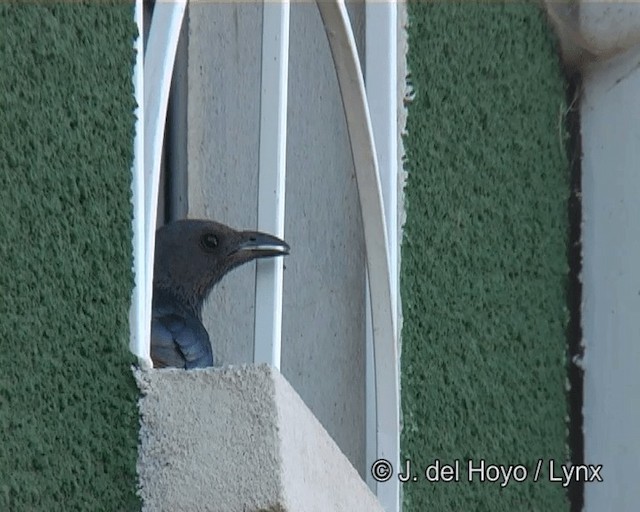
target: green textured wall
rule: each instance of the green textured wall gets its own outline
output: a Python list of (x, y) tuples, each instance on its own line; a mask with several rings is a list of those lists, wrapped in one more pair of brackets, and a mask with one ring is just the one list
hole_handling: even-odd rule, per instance
[(133, 134), (132, 45), (135, 30), (132, 3), (85, 5), (76, 2), (61, 4), (0, 4), (0, 483), (0, 511), (139, 510), (136, 492), (137, 390), (130, 371), (131, 357), (128, 351), (128, 310), (132, 285), (130, 179)]
[[(403, 458), (411, 459), (420, 480), (403, 485), (405, 511), (560, 511), (569, 509), (564, 488), (548, 481), (548, 461), (566, 462), (566, 308), (569, 172), (564, 143), (565, 86), (551, 35), (541, 12), (533, 3), (413, 3), (408, 4), (409, 69), (415, 97), (408, 109), (406, 145), (406, 219), (402, 252), (401, 288), (404, 318), (402, 364)], [(499, 483), (467, 483), (467, 460), (480, 464), (524, 465), (529, 472), (526, 481), (501, 487)], [(460, 483), (432, 483), (424, 481), (421, 471), (436, 459), (447, 464), (460, 461)], [(533, 481), (534, 466), (542, 457), (544, 470), (538, 483)]]

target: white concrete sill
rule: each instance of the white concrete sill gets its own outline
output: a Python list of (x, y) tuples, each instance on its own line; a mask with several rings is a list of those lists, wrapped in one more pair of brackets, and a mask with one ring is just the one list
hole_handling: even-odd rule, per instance
[(171, 369), (134, 372), (142, 395), (139, 404), (141, 423), (138, 465), (139, 482), (144, 511), (211, 511), (240, 512), (263, 511), (353, 511), (374, 512), (383, 510), (376, 498), (338, 447), (283, 376), (268, 365), (241, 366), (188, 371)]

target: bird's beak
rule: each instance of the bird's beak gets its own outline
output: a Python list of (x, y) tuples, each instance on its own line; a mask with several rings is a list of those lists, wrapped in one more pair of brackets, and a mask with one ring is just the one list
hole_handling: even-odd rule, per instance
[(289, 245), (284, 241), (274, 236), (260, 232), (246, 231), (242, 233), (242, 238), (234, 253), (249, 256), (253, 259), (258, 258), (270, 257), (282, 255), (288, 255), (290, 251)]

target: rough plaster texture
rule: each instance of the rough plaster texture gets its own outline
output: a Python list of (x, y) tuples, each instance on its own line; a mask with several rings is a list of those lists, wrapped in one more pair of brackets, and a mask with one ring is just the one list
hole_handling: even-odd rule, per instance
[[(288, 133), (285, 237), (293, 249), (285, 261), (282, 371), (358, 470), (364, 475), (364, 307), (365, 279), (364, 246), (355, 177), (339, 91), (326, 36), (315, 4), (291, 4)], [(188, 87), (188, 112), (187, 133), (189, 216), (211, 218), (245, 229), (257, 225), (257, 196), (262, 9), (259, 3), (191, 3), (189, 11)], [(236, 269), (215, 288), (203, 314), (221, 364), (251, 363), (253, 351), (255, 264)], [(361, 4), (350, 4), (349, 9), (358, 43), (363, 43), (364, 10)]]
[(131, 209), (131, 165), (133, 156), (134, 104), (132, 76), (134, 34), (133, 3), (111, 2), (0, 2), (0, 308), (0, 512), (139, 510), (135, 477), (138, 420), (136, 405), (138, 391), (129, 370), (133, 357), (129, 351), (129, 308), (132, 284)]
[[(566, 462), (566, 303), (569, 172), (563, 140), (562, 113), (566, 109), (564, 84), (551, 39), (540, 11), (531, 3), (412, 2), (408, 4), (409, 79), (415, 91), (407, 116), (405, 205), (408, 212), (403, 232), (401, 286), (404, 321), (402, 337), (402, 458), (412, 459), (413, 467), (426, 467), (437, 459), (444, 463), (482, 459), (487, 464), (530, 465), (538, 459)], [(502, 487), (481, 481), (402, 486), (404, 511), (569, 511), (565, 489), (549, 481), (546, 474), (535, 483), (532, 478)]]
[(351, 464), (295, 391), (280, 373), (266, 365), (253, 365), (191, 371), (175, 370), (137, 371), (136, 376), (142, 395), (139, 405), (141, 416), (141, 439), (138, 468), (144, 511), (217, 511), (232, 512), (269, 511), (318, 511), (373, 512), (383, 510)]

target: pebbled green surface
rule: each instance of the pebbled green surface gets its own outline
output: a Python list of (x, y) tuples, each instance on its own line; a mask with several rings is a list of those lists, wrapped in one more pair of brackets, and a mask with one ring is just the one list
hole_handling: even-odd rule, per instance
[[(416, 3), (408, 3), (409, 70), (415, 96), (409, 107), (405, 143), (408, 178), (405, 186), (407, 216), (402, 249), (401, 289), (404, 319), (402, 357), (403, 459), (410, 459), (419, 481), (403, 484), (404, 511), (560, 511), (569, 509), (564, 488), (548, 481), (548, 460), (564, 463), (566, 456), (565, 344), (568, 223), (569, 170), (564, 144), (565, 86), (550, 32), (540, 11), (534, 4)], [(467, 482), (467, 460), (480, 464), (524, 465), (530, 473), (525, 482), (508, 484)], [(426, 483), (422, 470), (437, 459), (446, 464), (460, 463), (460, 483)], [(539, 458), (545, 459), (540, 481), (533, 482), (534, 467)]]
[(135, 470), (138, 431), (137, 390), (130, 369), (128, 310), (132, 286), (130, 176), (133, 131), (132, 44), (135, 31), (132, 4), (100, 2), (100, 6), (74, 3), (0, 4), (0, 257), (0, 511), (139, 510)]

